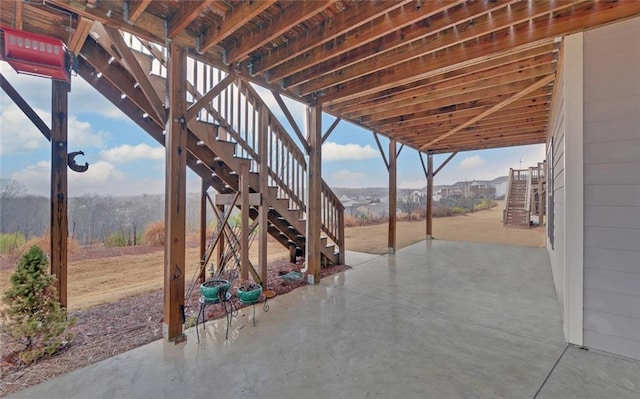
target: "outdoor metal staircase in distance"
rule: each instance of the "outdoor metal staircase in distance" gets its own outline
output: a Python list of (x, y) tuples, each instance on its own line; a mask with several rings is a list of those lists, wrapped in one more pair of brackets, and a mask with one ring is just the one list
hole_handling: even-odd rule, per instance
[[(321, 247), (323, 263), (344, 263), (344, 207), (324, 181), (322, 189), (322, 209), (307, 209), (305, 197), (307, 167), (304, 154), (251, 86), (205, 63), (189, 58), (187, 65), (190, 70), (187, 74), (188, 100), (190, 105), (199, 101), (204, 105), (195, 118), (188, 122), (187, 165), (220, 193), (236, 193), (240, 187), (240, 172), (244, 167), (249, 171), (248, 182), (251, 192), (260, 192), (269, 209), (268, 216), (268, 233), (294, 253), (304, 253), (306, 246), (306, 212), (321, 212), (323, 238)], [(99, 42), (88, 36), (79, 57), (78, 74), (160, 143), (164, 145), (164, 115), (160, 115), (153, 103), (165, 98), (166, 84), (166, 61), (163, 57), (164, 52), (154, 44), (131, 38), (125, 47), (106, 35)], [(267, 147), (267, 159), (260, 159), (258, 148), (261, 138), (259, 127), (261, 117), (267, 121), (266, 136), (262, 136)], [(261, 167), (266, 167), (268, 172), (268, 187), (260, 187), (258, 172)], [(258, 209), (252, 206), (248, 209), (250, 218), (257, 219)], [(131, 66), (133, 58), (138, 65)], [(145, 73), (140, 77), (140, 68)]]

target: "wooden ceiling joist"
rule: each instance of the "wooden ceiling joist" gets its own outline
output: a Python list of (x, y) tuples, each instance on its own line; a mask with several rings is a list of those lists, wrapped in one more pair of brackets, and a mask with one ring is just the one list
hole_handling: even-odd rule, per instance
[[(361, 46), (371, 44), (375, 47), (378, 40), (392, 32), (398, 32), (403, 28), (428, 18), (447, 9), (453, 5), (464, 3), (458, 0), (455, 2), (445, 1), (430, 1), (423, 4), (414, 2), (407, 4), (384, 15), (359, 28), (348, 32), (330, 45), (318, 46), (308, 51), (301, 57), (279, 67), (269, 70), (269, 80), (274, 81), (282, 79), (300, 71), (311, 68), (329, 59), (335, 58)], [(290, 78), (283, 81), (283, 86), (287, 87), (293, 85), (294, 79)], [(323, 72), (329, 73), (329, 69)]]
[(431, 109), (437, 109), (447, 107), (456, 104), (477, 101), (489, 98), (493, 98), (500, 99), (527, 88), (537, 81), (536, 77), (488, 88), (480, 88), (477, 90), (470, 90), (463, 93), (441, 98), (435, 97), (433, 100), (420, 102), (419, 103), (397, 108), (392, 108), (385, 111), (375, 111), (359, 118), (364, 123), (415, 113), (417, 113)]
[(191, 0), (193, 1), (182, 2), (179, 11), (169, 20), (167, 36), (172, 39), (185, 29), (208, 7), (212, 4), (214, 0)]
[[(470, 3), (463, 3), (435, 15), (422, 23), (414, 24), (403, 30), (397, 30), (375, 42), (370, 42), (343, 56), (325, 61), (315, 67), (285, 78), (284, 83), (285, 87), (295, 87), (308, 82), (314, 77), (317, 81), (321, 75), (317, 72), (322, 70), (326, 80), (330, 78), (329, 74), (336, 68), (340, 68), (341, 74), (351, 79), (363, 75), (354, 75), (351, 71), (362, 69), (363, 65), (368, 65), (369, 69), (368, 73), (375, 72), (400, 63), (406, 60), (462, 42), (464, 38), (464, 33), (471, 32), (478, 37), (482, 34), (477, 28), (479, 19), (486, 18), (486, 14), (496, 10), (505, 9), (511, 2), (481, 2)], [(376, 58), (376, 63), (370, 62), (370, 58)], [(342, 82), (335, 80), (335, 85)]]
[(412, 0), (395, 1), (384, 0), (358, 3), (353, 7), (323, 23), (318, 27), (311, 30), (308, 35), (295, 37), (287, 41), (285, 46), (280, 46), (266, 54), (257, 57), (251, 64), (251, 74), (257, 74), (278, 66), (308, 51), (312, 48), (323, 45), (352, 30), (364, 25), (396, 8), (401, 7)]
[(76, 55), (79, 53), (93, 25), (93, 21), (89, 19), (84, 17), (80, 17), (77, 27), (68, 44), (69, 51)]
[(468, 121), (445, 133), (433, 139), (419, 148), (424, 151), (428, 149), (435, 144), (480, 120), (504, 108), (515, 101), (538, 89), (550, 84), (555, 77), (555, 73), (541, 79), (508, 98), (476, 116)]
[[(435, 77), (424, 79), (397, 89), (387, 91), (385, 96), (381, 97), (378, 93), (363, 97), (360, 101), (353, 100), (346, 103), (341, 103), (328, 108), (335, 112), (345, 114), (362, 110), (367, 110), (380, 104), (389, 104), (389, 106), (397, 106), (399, 102), (413, 99), (417, 100), (431, 98), (437, 92), (445, 93), (449, 90), (459, 90), (467, 88), (479, 88), (478, 86), (489, 87), (521, 79), (525, 76), (542, 76), (538, 73), (545, 75), (555, 70), (555, 55), (552, 51), (542, 55), (492, 68), (483, 68), (479, 66), (476, 71), (458, 76), (451, 74), (442, 74)], [(469, 68), (472, 72), (475, 68)]]
[(129, 23), (134, 24), (150, 4), (152, 0), (140, 0), (136, 2), (130, 0), (126, 0), (124, 4), (125, 4), (125, 18)]
[(490, 97), (506, 92), (510, 86), (515, 86), (520, 82), (526, 82), (554, 72), (554, 65), (548, 64), (537, 67), (525, 69), (495, 78), (481, 79), (471, 84), (454, 85), (440, 89), (428, 89), (424, 91), (414, 93), (411, 97), (391, 102), (386, 102), (378, 105), (368, 104), (369, 107), (349, 112), (343, 110), (339, 112), (351, 118), (362, 117), (369, 117), (373, 120), (378, 119), (377, 115), (383, 114), (385, 118), (397, 115), (402, 115), (408, 112), (414, 112), (412, 107), (418, 105), (422, 107), (432, 107), (439, 108), (446, 105), (469, 101), (475, 98)]
[(294, 1), (286, 10), (279, 14), (265, 26), (261, 27), (258, 32), (252, 32), (251, 36), (242, 38), (236, 45), (225, 52), (226, 64), (232, 64), (245, 58), (252, 52), (270, 42), (275, 38), (283, 34), (295, 26), (323, 11), (338, 0), (317, 0), (315, 1)]
[(244, 2), (230, 12), (219, 26), (215, 26), (204, 38), (197, 49), (198, 52), (203, 53), (207, 51), (234, 33), (240, 28), (247, 24), (254, 18), (276, 2), (275, 0), (259, 1)]

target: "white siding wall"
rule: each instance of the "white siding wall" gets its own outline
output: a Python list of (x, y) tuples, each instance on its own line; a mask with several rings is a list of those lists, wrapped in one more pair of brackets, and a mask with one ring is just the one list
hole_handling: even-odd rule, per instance
[(584, 36), (584, 329), (584, 345), (640, 360), (640, 17), (586, 32)]
[(554, 91), (554, 102), (552, 107), (548, 148), (552, 145), (552, 159), (548, 160), (548, 164), (552, 169), (549, 175), (553, 177), (550, 193), (553, 192), (553, 203), (548, 210), (553, 213), (547, 220), (549, 229), (553, 229), (553, 242), (548, 238), (547, 243), (555, 286), (562, 311), (564, 333), (568, 342), (578, 345), (583, 345), (583, 172), (582, 168), (583, 160), (583, 34), (579, 33), (564, 38), (562, 50), (562, 61), (557, 76)]
[[(552, 229), (551, 234), (547, 234), (547, 247), (549, 251), (551, 267), (555, 286), (561, 310), (564, 311), (564, 277), (565, 273), (564, 256), (564, 191), (565, 187), (564, 176), (564, 154), (565, 120), (564, 83), (562, 71), (559, 71), (556, 81), (555, 94), (552, 107), (550, 124), (552, 140), (547, 143), (547, 147), (552, 146), (554, 147), (546, 152), (554, 158), (547, 160), (549, 171), (553, 178), (549, 193), (553, 195), (553, 203), (547, 202), (552, 206), (548, 209), (548, 213), (553, 213), (552, 218), (548, 218), (547, 229)], [(549, 239), (553, 235), (553, 240)]]

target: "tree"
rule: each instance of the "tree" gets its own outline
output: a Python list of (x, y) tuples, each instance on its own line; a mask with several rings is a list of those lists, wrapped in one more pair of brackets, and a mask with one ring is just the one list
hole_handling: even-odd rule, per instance
[(47, 272), (47, 262), (45, 253), (38, 246), (32, 246), (19, 260), (15, 271), (10, 278), (11, 287), (6, 291), (2, 299), (6, 307), (0, 312), (2, 323), (2, 333), (22, 345), (19, 355), (20, 360), (26, 364), (32, 363), (43, 357), (52, 355), (64, 345), (64, 341), (70, 339), (70, 334), (63, 335), (73, 322), (67, 320), (67, 313), (57, 300), (57, 294), (54, 286), (55, 278)]

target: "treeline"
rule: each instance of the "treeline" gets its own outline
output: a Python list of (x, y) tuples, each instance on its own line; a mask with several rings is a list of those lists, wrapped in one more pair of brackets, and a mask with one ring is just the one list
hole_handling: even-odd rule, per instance
[[(69, 198), (68, 207), (69, 236), (82, 245), (105, 243), (110, 237), (116, 235), (129, 241), (129, 245), (142, 243), (142, 236), (147, 224), (164, 220), (164, 195), (146, 195), (122, 197), (91, 195)], [(46, 234), (50, 223), (50, 201), (47, 197), (31, 195), (14, 182), (4, 180), (0, 185), (0, 234), (21, 234), (26, 240)], [(187, 199), (187, 224), (189, 229), (197, 229), (199, 225), (199, 194), (188, 194)], [(6, 185), (13, 184), (12, 188)]]

